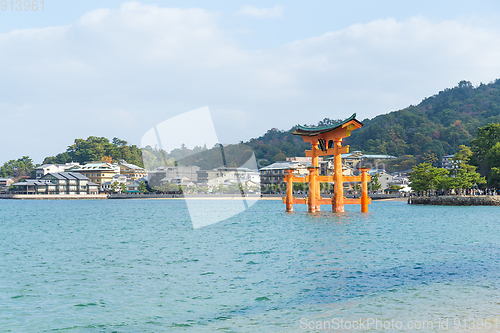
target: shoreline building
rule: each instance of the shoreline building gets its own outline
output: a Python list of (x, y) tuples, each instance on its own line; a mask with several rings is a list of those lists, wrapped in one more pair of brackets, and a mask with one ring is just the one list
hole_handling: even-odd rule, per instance
[(112, 180), (113, 176), (120, 173), (120, 168), (116, 165), (108, 163), (93, 162), (82, 165), (74, 166), (66, 171), (70, 172), (82, 174), (90, 179), (90, 181), (96, 183), (100, 186), (104, 183)]
[(382, 192), (387, 189), (389, 188), (389, 187), (392, 183), (394, 179), (394, 177), (383, 169), (370, 169), (367, 173), (371, 176), (378, 174), (378, 179), (381, 185), (381, 187), (378, 191), (378, 192)]
[(238, 184), (256, 184), (260, 183), (259, 173), (255, 170), (247, 168), (239, 167), (228, 167), (222, 166), (212, 170), (201, 170), (197, 171), (197, 186), (206, 186), (212, 188), (219, 185)]
[(55, 173), (64, 172), (69, 169), (76, 166), (79, 166), (80, 164), (76, 162), (69, 162), (71, 163), (59, 164), (44, 164), (36, 168), (35, 169), (36, 175), (36, 179), (40, 179), (41, 178), (45, 175), (51, 173)]
[[(330, 162), (332, 161), (324, 160), (323, 157), (318, 157), (319, 176), (320, 175), (332, 175), (333, 173), (333, 163)], [(287, 157), (285, 162), (297, 162), (304, 163), (308, 165), (312, 165), (312, 157)], [(280, 163), (282, 162), (278, 162), (276, 163)]]
[(126, 163), (127, 162), (122, 160), (119, 164), (118, 162), (119, 172), (120, 174), (125, 175), (129, 178), (133, 180), (138, 180), (140, 179), (148, 176), (148, 172), (143, 168), (132, 164)]
[(293, 169), (293, 176), (304, 177), (308, 174), (308, 169), (311, 165), (311, 162), (285, 161), (287, 162), (276, 162), (260, 169), (259, 171), (260, 175), (260, 183), (262, 186), (277, 185), (275, 184), (283, 185), (285, 184), (284, 177), (287, 175), (286, 170)]
[(149, 187), (159, 187), (163, 185), (171, 179), (178, 177), (187, 177), (191, 182), (196, 183), (198, 178), (197, 173), (201, 169), (197, 166), (163, 166), (159, 167), (153, 171), (149, 171), (147, 176), (148, 182)]
[[(370, 160), (374, 162), (370, 164), (372, 168), (377, 168), (381, 161), (388, 160), (396, 159), (396, 156), (386, 155), (364, 154), (360, 151), (355, 151), (351, 153), (341, 154), (342, 164), (353, 169), (359, 169), (363, 165), (368, 163), (361, 163)], [(327, 159), (330, 161), (333, 161), (333, 157)]]
[(7, 191), (10, 185), (14, 184), (14, 181), (12, 179), (8, 178), (0, 178), (0, 193)]
[[(135, 179), (129, 178), (127, 175), (117, 174), (113, 176), (111, 181), (106, 182), (102, 183), (100, 187), (100, 191), (106, 193), (122, 193), (120, 184), (125, 184), (126, 188), (126, 193), (139, 193), (139, 188), (141, 181), (144, 181), (146, 185), (148, 180), (144, 177), (139, 179)], [(115, 191), (113, 185), (116, 181), (116, 187)]]
[(48, 194), (61, 195), (90, 194), (98, 194), (99, 185), (89, 181), (89, 178), (75, 172), (61, 172), (59, 173), (50, 173), (45, 175), (39, 179), (28, 179), (25, 181), (12, 184), (15, 187), (12, 193), (17, 194), (35, 194), (44, 195)]

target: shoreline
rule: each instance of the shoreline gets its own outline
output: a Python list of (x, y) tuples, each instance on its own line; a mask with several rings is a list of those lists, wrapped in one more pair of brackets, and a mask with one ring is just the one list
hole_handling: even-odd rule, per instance
[[(141, 200), (243, 200), (241, 199), (250, 200), (282, 201), (285, 195), (276, 195), (278, 194), (260, 196), (250, 195), (251, 196), (231, 195), (189, 195), (185, 196), (165, 195), (127, 195), (121, 194), (109, 195), (105, 194), (93, 195), (45, 195), (23, 194), (0, 194), (0, 199), (13, 200), (97, 200), (128, 200), (132, 199)], [(381, 195), (376, 195), (370, 198), (374, 201), (406, 201), (409, 199), (405, 197), (381, 197)], [(326, 195), (324, 198), (330, 198), (330, 195)]]
[(500, 198), (499, 194), (494, 196), (445, 196), (423, 197), (411, 197), (411, 205), (430, 205), (453, 206), (500, 206)]

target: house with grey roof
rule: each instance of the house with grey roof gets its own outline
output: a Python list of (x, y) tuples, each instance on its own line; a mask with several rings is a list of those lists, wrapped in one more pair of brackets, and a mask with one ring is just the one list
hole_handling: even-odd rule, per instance
[[(360, 151), (353, 151), (353, 152), (340, 155), (342, 159), (342, 164), (351, 168), (355, 169), (360, 167), (360, 163), (368, 161), (373, 162), (371, 167), (375, 167), (383, 161), (388, 160), (396, 159), (396, 156), (387, 155), (365, 154)], [(331, 157), (327, 160), (331, 161), (334, 159)]]
[(147, 177), (148, 173), (145, 169), (136, 165), (130, 164), (125, 161), (122, 160), (118, 165), (120, 172), (120, 174), (125, 175), (129, 178), (133, 180), (137, 180), (143, 178), (143, 177)]
[(55, 184), (47, 180), (31, 179), (27, 179), (27, 180), (19, 182), (12, 184), (15, 188), (9, 193), (18, 194), (52, 194), (55, 190)]
[(293, 170), (293, 174), (300, 177), (304, 177), (308, 172), (308, 167), (312, 167), (310, 162), (299, 162), (289, 161), (287, 162), (277, 162), (262, 168), (259, 170), (260, 176), (260, 181), (261, 185), (282, 184), (284, 183), (283, 179), (286, 174), (286, 170)]
[(162, 166), (153, 171), (149, 171), (147, 177), (149, 186), (154, 187), (161, 186), (165, 183), (162, 180), (166, 178), (183, 177), (185, 176), (195, 183), (198, 181), (198, 176), (197, 172), (200, 171), (200, 167), (196, 166)]
[(41, 194), (39, 195), (48, 194), (66, 195), (85, 194), (98, 194), (98, 185), (89, 181), (89, 178), (78, 173), (68, 172), (62, 172), (58, 173), (50, 173), (44, 176), (40, 179), (29, 179), (23, 182), (20, 182), (13, 184), (15, 190), (11, 193), (18, 194)]

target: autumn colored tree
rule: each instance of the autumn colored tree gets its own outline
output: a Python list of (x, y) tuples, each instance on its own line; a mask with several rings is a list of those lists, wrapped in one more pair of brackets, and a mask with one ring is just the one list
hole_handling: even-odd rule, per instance
[(107, 163), (111, 163), (109, 164), (113, 163), (113, 161), (112, 157), (108, 156), (104, 156), (101, 158), (101, 162)]

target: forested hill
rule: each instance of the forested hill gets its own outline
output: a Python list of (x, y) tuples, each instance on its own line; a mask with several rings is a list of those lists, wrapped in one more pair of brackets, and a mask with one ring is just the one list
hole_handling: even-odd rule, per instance
[[(366, 153), (387, 154), (396, 156), (411, 155), (417, 156), (426, 153), (433, 153), (439, 158), (444, 155), (456, 153), (460, 144), (468, 145), (475, 134), (476, 129), (489, 123), (500, 122), (500, 78), (494, 82), (473, 87), (470, 82), (462, 81), (454, 88), (446, 89), (431, 97), (424, 99), (420, 104), (369, 119), (362, 120), (364, 127), (352, 132), (352, 136), (346, 139), (346, 143), (351, 145), (351, 150), (361, 150)], [(270, 162), (284, 160), (283, 156), (304, 156), (304, 149), (308, 149), (309, 144), (304, 144), (299, 137), (294, 138), (291, 133), (295, 128), (288, 131), (270, 130), (264, 135), (248, 142), (253, 148), (257, 158), (266, 159)], [(321, 121), (319, 125), (336, 122), (327, 118)]]
[(369, 119), (363, 120), (365, 126), (354, 132), (347, 142), (353, 146), (367, 152), (389, 154), (398, 156), (405, 155), (418, 155), (427, 152), (432, 152), (439, 156), (455, 153), (460, 144), (469, 145), (470, 141), (475, 135), (476, 129), (489, 123), (500, 122), (500, 80), (497, 79), (494, 83), (484, 84), (474, 88), (470, 82), (462, 81), (456, 87), (442, 91), (438, 94), (423, 100), (420, 104)]

